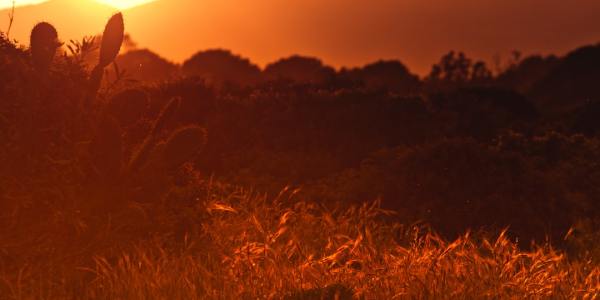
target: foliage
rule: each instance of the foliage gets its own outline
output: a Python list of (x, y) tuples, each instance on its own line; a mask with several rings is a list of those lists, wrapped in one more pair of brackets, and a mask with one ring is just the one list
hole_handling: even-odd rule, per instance
[[(547, 246), (541, 246), (529, 251), (523, 251), (503, 233), (494, 238), (466, 233), (451, 242), (417, 227), (407, 227), (384, 221), (390, 212), (380, 209), (376, 203), (368, 203), (346, 209), (329, 209), (314, 203), (299, 201), (294, 191), (285, 189), (277, 198), (269, 200), (246, 190), (233, 189), (213, 183), (196, 183), (183, 188), (173, 189), (168, 199), (171, 204), (130, 208), (130, 217), (117, 219), (126, 227), (117, 228), (106, 226), (98, 231), (67, 236), (81, 251), (64, 253), (60, 256), (49, 256), (47, 251), (40, 252), (47, 261), (35, 260), (26, 265), (18, 263), (33, 254), (34, 248), (17, 255), (4, 239), (1, 249), (13, 257), (13, 263), (0, 267), (0, 291), (9, 297), (23, 299), (42, 298), (65, 299), (75, 297), (82, 299), (263, 299), (310, 299), (336, 295), (348, 300), (352, 296), (365, 299), (460, 298), (572, 298), (593, 299), (600, 291), (600, 269), (595, 265), (583, 262), (574, 262)], [(159, 230), (156, 235), (146, 238), (124, 236), (123, 229), (141, 224)], [(50, 240), (54, 247), (66, 247), (55, 240)], [(86, 216), (80, 216), (80, 222), (87, 224)], [(66, 254), (69, 260), (60, 260)]]
[(505, 87), (516, 91), (523, 94), (530, 94), (537, 83), (545, 78), (550, 72), (559, 62), (558, 56), (548, 56), (546, 57), (535, 55), (526, 58), (515, 63), (499, 74), (497, 80), (499, 84)]
[(261, 72), (259, 68), (248, 60), (239, 56), (233, 54), (228, 50), (214, 49), (196, 53), (196, 54), (184, 62), (182, 66), (182, 72), (187, 76), (196, 76), (218, 86), (221, 85), (231, 83), (238, 85), (250, 85), (258, 83), (261, 79)]
[[(202, 52), (188, 61), (192, 76), (151, 84), (100, 83), (105, 67), (114, 61), (123, 39), (122, 17), (114, 16), (107, 26), (92, 75), (86, 64), (97, 43), (90, 39), (70, 43), (68, 53), (44, 56), (44, 72), (39, 72), (35, 48), (23, 49), (0, 34), (0, 202), (0, 295), (12, 298), (244, 298), (363, 297), (368, 299), (407, 298), (593, 298), (598, 296), (599, 227), (600, 145), (597, 134), (597, 95), (585, 89), (576, 91), (591, 101), (554, 106), (550, 114), (534, 88), (523, 94), (462, 54), (444, 57), (436, 75), (421, 81), (398, 62), (382, 62), (349, 71), (335, 72), (316, 60), (299, 60), (309, 66), (310, 76), (325, 70), (327, 80), (262, 81), (266, 72), (227, 51)], [(596, 78), (582, 61), (595, 61), (594, 48), (584, 48), (558, 61), (555, 68), (540, 67), (527, 87), (550, 82), (560, 70), (584, 76), (583, 84)], [(218, 74), (222, 80), (239, 79), (236, 84), (213, 85), (201, 78)]]
[(366, 88), (371, 89), (387, 90), (402, 95), (413, 95), (418, 93), (421, 88), (422, 84), (417, 76), (411, 73), (407, 67), (398, 61), (386, 61), (382, 60), (367, 65), (361, 68), (357, 68), (345, 71), (343, 69), (337, 77), (354, 82), (362, 83)]
[(535, 84), (532, 92), (541, 104), (551, 113), (559, 114), (564, 111), (575, 107), (590, 100), (598, 99), (600, 95), (597, 88), (597, 83), (600, 78), (600, 71), (595, 66), (600, 64), (600, 45), (590, 45), (575, 50), (567, 54), (545, 77)]
[(120, 69), (124, 70), (131, 80), (132, 79), (141, 82), (151, 82), (167, 80), (175, 77), (179, 72), (178, 67), (174, 64), (168, 61), (154, 53), (146, 49), (142, 49), (138, 50), (131, 50), (117, 57), (116, 62)]
[(320, 83), (322, 84), (332, 80), (335, 74), (335, 70), (328, 66), (323, 65), (322, 61), (316, 58), (299, 56), (295, 55), (270, 64), (265, 67), (264, 76), (269, 80), (277, 81), (278, 80), (287, 80), (300, 83)]
[(457, 53), (452, 51), (442, 57), (439, 63), (435, 64), (426, 79), (427, 83), (431, 89), (437, 90), (440, 89), (445, 90), (454, 87), (462, 87), (470, 85), (483, 85), (492, 83), (492, 74), (483, 61), (478, 61), (474, 62), (462, 52)]

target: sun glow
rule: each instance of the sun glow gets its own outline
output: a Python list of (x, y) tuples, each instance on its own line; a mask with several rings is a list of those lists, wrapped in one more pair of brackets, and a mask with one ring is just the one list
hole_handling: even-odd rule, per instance
[[(137, 6), (147, 3), (152, 2), (157, 0), (95, 0), (95, 1), (114, 7), (118, 9), (126, 9)], [(15, 0), (14, 3), (17, 7), (21, 6), (37, 4), (49, 1), (47, 0)], [(0, 9), (6, 9), (12, 7), (13, 3), (13, 0), (0, 0)]]
[(97, 1), (114, 7), (120, 9), (125, 9), (140, 5), (151, 2), (155, 1), (153, 0), (95, 0)]
[[(45, 0), (15, 0), (14, 3), (15, 6), (29, 5), (33, 4), (37, 4), (47, 1)], [(2, 9), (11, 8), (13, 4), (13, 1), (11, 0), (0, 0), (0, 9)]]

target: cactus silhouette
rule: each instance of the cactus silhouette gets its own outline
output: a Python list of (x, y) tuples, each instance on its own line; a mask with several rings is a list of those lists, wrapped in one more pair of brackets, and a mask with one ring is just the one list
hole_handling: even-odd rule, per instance
[(101, 46), (100, 51), (100, 56), (99, 65), (103, 68), (107, 66), (116, 59), (120, 49), (123, 42), (124, 34), (124, 23), (122, 13), (117, 13), (110, 18), (106, 25), (105, 29), (103, 33)]
[(100, 51), (100, 56), (98, 64), (93, 70), (90, 79), (90, 90), (91, 96), (95, 96), (100, 87), (104, 70), (110, 63), (114, 61), (118, 54), (123, 42), (124, 34), (124, 23), (122, 13), (117, 13), (111, 17), (107, 23), (103, 33)]
[(206, 132), (203, 128), (196, 126), (187, 127), (181, 128), (172, 134), (167, 141), (163, 153), (163, 165), (168, 169), (173, 169), (177, 168), (194, 157), (199, 152), (200, 152), (206, 143)]
[(153, 136), (157, 134), (166, 127), (166, 125), (177, 113), (181, 104), (182, 99), (177, 97), (170, 100), (169, 102), (163, 109), (154, 123), (152, 127), (151, 133)]
[(152, 126), (149, 134), (139, 148), (135, 151), (129, 164), (129, 171), (137, 171), (140, 167), (146, 163), (151, 154), (154, 150), (156, 141), (158, 134), (173, 117), (177, 112), (179, 108), (181, 100), (180, 98), (172, 98), (162, 110)]
[(30, 38), (30, 47), (33, 63), (36, 69), (43, 71), (47, 70), (50, 66), (56, 53), (57, 48), (61, 45), (58, 41), (58, 35), (56, 30), (50, 23), (42, 22), (36, 25), (32, 30)]
[(133, 172), (138, 171), (147, 161), (149, 157), (153, 151), (155, 147), (154, 143), (154, 139), (149, 135), (140, 146), (133, 152), (132, 156), (128, 165), (128, 171)]

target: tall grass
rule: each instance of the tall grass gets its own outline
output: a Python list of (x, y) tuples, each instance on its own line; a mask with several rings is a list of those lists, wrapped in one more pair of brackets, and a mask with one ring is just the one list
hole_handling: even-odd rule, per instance
[[(167, 84), (164, 93), (155, 89), (152, 96), (169, 102), (163, 110), (155, 104), (156, 114), (136, 113), (135, 125), (121, 133), (115, 116), (103, 115), (112, 100), (98, 91), (98, 82), (92, 82), (79, 60), (84, 54), (49, 59), (42, 65), (55, 64), (41, 77), (26, 62), (28, 53), (2, 38), (0, 46), (6, 54), (0, 66), (9, 70), (6, 101), (2, 101), (2, 133), (9, 138), (0, 152), (0, 299), (352, 299), (532, 299), (549, 298), (600, 299), (600, 265), (590, 260), (570, 258), (550, 245), (523, 247), (502, 232), (492, 238), (488, 233), (466, 233), (451, 242), (422, 227), (400, 224), (394, 212), (381, 209), (378, 202), (349, 206), (324, 204), (324, 199), (307, 200), (297, 190), (287, 189), (272, 198), (247, 190), (205, 180), (183, 159), (196, 155), (206, 141), (205, 130), (197, 125), (202, 116), (213, 115), (207, 122), (214, 149), (202, 157), (228, 165), (230, 160), (242, 159), (239, 165), (227, 169), (227, 173), (243, 173), (247, 165), (268, 164), (265, 174), (301, 173), (325, 163), (337, 154), (356, 146), (363, 149), (345, 158), (350, 161), (385, 145), (388, 138), (374, 139), (371, 145), (355, 145), (356, 138), (339, 133), (371, 127), (382, 110), (369, 93), (356, 92), (359, 102), (376, 104), (365, 115), (362, 106), (346, 105), (346, 98), (330, 95), (305, 101), (313, 90), (305, 90), (294, 100), (310, 106), (270, 105), (279, 101), (276, 91), (265, 95), (265, 107), (247, 103), (244, 97), (230, 101), (210, 96), (205, 107), (230, 106), (229, 110), (202, 110), (204, 85)], [(96, 70), (99, 81), (104, 67), (117, 55), (122, 38), (122, 22), (117, 15), (114, 33), (103, 36), (116, 36)], [(387, 129), (392, 138), (401, 124), (386, 121), (361, 135), (361, 144), (378, 129)], [(584, 155), (564, 155), (590, 158), (553, 172), (575, 169), (595, 161), (595, 145)], [(511, 162), (492, 155), (482, 158), (481, 170)], [(347, 162), (340, 161), (298, 182), (339, 171)], [(522, 174), (521, 169), (490, 173), (488, 179), (499, 175), (514, 181), (512, 174)], [(506, 194), (473, 194), (506, 201), (516, 188), (509, 187)], [(453, 185), (458, 196), (465, 186), (483, 183), (478, 172), (474, 181)], [(329, 153), (311, 161), (305, 157), (322, 152), (321, 144), (333, 144)], [(430, 167), (413, 165), (415, 170), (448, 170), (444, 161)], [(338, 124), (325, 117), (348, 106), (349, 110), (337, 116)], [(278, 159), (276, 155), (280, 145), (286, 145), (290, 154)], [(369, 190), (382, 181), (376, 178), (359, 185)], [(319, 146), (306, 151), (294, 148), (308, 141)], [(469, 160), (454, 169), (456, 175), (473, 166)], [(410, 106), (395, 107), (405, 116), (414, 114)], [(441, 189), (428, 189), (432, 194), (454, 199)], [(539, 186), (527, 186), (538, 194), (554, 180)], [(424, 183), (448, 176), (448, 171), (438, 177), (422, 176)], [(563, 175), (571, 180), (594, 174), (583, 169), (581, 176)], [(414, 155), (407, 158), (430, 162), (430, 156)], [(489, 147), (473, 143), (474, 153)], [(521, 206), (515, 205), (509, 208), (514, 217)], [(196, 109), (206, 115), (182, 114)], [(418, 195), (410, 206), (428, 198)], [(594, 196), (595, 190), (584, 185), (583, 190)], [(179, 128), (180, 119), (194, 121)], [(287, 126), (293, 123), (314, 125), (306, 127)], [(421, 133), (420, 125), (407, 131)], [(260, 171), (243, 175), (253, 179)], [(328, 184), (324, 188), (335, 190), (337, 184)], [(390, 120), (405, 120), (393, 114)], [(591, 196), (584, 203), (596, 203)], [(580, 143), (567, 148), (581, 149)], [(492, 180), (488, 186), (501, 185)], [(582, 247), (593, 252), (594, 246)], [(315, 143), (312, 135), (321, 136)], [(531, 149), (548, 149), (537, 145)], [(576, 184), (572, 191), (582, 190)], [(293, 131), (278, 131), (288, 127)]]
[[(115, 243), (110, 240), (127, 226), (116, 222), (136, 222), (140, 220), (124, 218), (95, 232), (93, 250), (73, 249), (49, 256), (39, 255), (17, 266), (0, 265), (0, 294), (2, 299), (320, 299), (348, 298), (377, 299), (540, 299), (544, 298), (597, 299), (600, 295), (600, 266), (584, 261), (572, 261), (548, 245), (539, 246), (524, 252), (503, 233), (492, 239), (468, 233), (453, 241), (447, 241), (426, 230), (385, 221), (392, 212), (380, 209), (376, 202), (353, 207), (333, 208), (296, 199), (297, 191), (285, 190), (273, 200), (249, 191), (203, 182), (193, 187), (171, 192), (168, 200), (177, 202), (157, 208), (130, 205), (131, 210), (137, 210), (151, 223), (172, 223), (168, 230), (149, 230), (150, 234)], [(15, 251), (5, 239), (0, 245), (0, 254)], [(168, 206), (178, 205), (177, 215), (169, 215)], [(31, 244), (42, 237), (31, 236)]]

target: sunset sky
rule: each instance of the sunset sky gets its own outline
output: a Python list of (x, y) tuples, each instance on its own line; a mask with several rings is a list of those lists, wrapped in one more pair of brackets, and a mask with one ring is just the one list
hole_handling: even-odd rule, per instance
[[(527, 53), (563, 53), (581, 45), (600, 42), (600, 0), (452, 0), (285, 0), (159, 0), (139, 6), (130, 7), (145, 0), (52, 0), (46, 3), (18, 8), (11, 36), (26, 44), (29, 31), (35, 23), (44, 20), (56, 26), (63, 41), (101, 32), (105, 21), (117, 8), (124, 9), (127, 30), (140, 47), (146, 47), (175, 62), (181, 62), (199, 50), (219, 47), (229, 49), (248, 58), (262, 66), (279, 58), (293, 54), (316, 56), (333, 66), (360, 66), (378, 59), (400, 59), (415, 73), (426, 74), (439, 57), (451, 49), (464, 51), (470, 56), (491, 62), (497, 53), (505, 57), (514, 49)], [(0, 11), (0, 29), (5, 30), (8, 24), (7, 11)], [(2, 6), (10, 5), (11, 0), (0, 0)], [(26, 0), (16, 1), (24, 5)]]
[[(96, 1), (112, 6), (122, 9), (126, 9), (132, 7), (146, 3), (154, 1), (155, 0), (96, 0)], [(48, 1), (49, 0), (14, 0), (15, 5), (18, 6), (28, 5), (35, 4)], [(0, 0), (0, 8), (12, 7), (13, 0)]]

